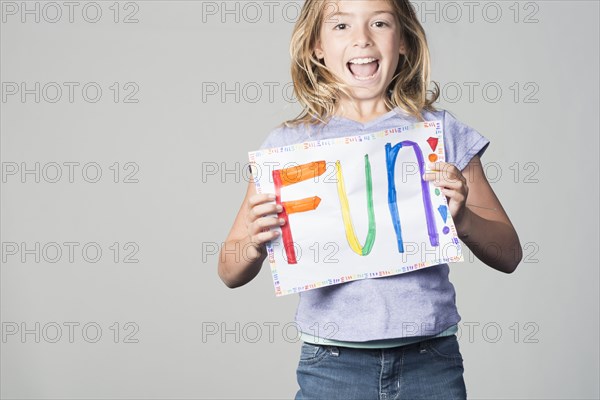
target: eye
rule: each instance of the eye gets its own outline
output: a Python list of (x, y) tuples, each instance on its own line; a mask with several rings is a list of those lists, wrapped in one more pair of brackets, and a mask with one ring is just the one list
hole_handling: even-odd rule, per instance
[(389, 26), (389, 24), (387, 22), (383, 21), (377, 21), (372, 25), (375, 25), (377, 27), (382, 27)]
[(343, 23), (341, 23), (337, 25), (334, 28), (334, 30), (344, 30), (347, 26), (347, 24)]

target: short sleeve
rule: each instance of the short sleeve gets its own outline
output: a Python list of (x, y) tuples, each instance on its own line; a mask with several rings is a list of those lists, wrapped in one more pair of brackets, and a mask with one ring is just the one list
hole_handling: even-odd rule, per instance
[(285, 124), (281, 124), (269, 133), (261, 145), (259, 149), (271, 148), (285, 146), (298, 143), (301, 143), (307, 140), (307, 132), (305, 128), (300, 126), (292, 127), (286, 126)]
[(272, 145), (273, 141), (273, 137), (275, 133), (278, 130), (274, 129), (276, 130), (271, 131), (263, 141), (259, 148), (260, 150), (270, 148), (275, 146)]
[(446, 161), (455, 165), (461, 170), (465, 168), (471, 159), (477, 154), (480, 158), (486, 150), (490, 142), (476, 130), (458, 120), (448, 111), (444, 111), (444, 139), (446, 150)]

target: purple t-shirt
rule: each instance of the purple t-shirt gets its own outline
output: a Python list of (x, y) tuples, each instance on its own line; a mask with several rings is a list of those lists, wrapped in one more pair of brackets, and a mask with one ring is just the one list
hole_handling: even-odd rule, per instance
[[(449, 264), (440, 264), (407, 273), (386, 277), (363, 279), (315, 289), (299, 293), (299, 300), (295, 320), (299, 330), (314, 335), (318, 331), (323, 338), (357, 342), (415, 336), (428, 336), (437, 334), (460, 321), (460, 316), (456, 308), (454, 287), (448, 278)], [(333, 117), (328, 124), (306, 127), (301, 125), (292, 128), (283, 126), (272, 131), (261, 145), (260, 149), (289, 145), (313, 140), (367, 134), (419, 122), (415, 118), (397, 108), (365, 124), (342, 117)], [(423, 111), (425, 121), (443, 120), (446, 162), (453, 163), (462, 171), (475, 154), (481, 156), (490, 142), (475, 130), (459, 121), (444, 109), (433, 112)]]

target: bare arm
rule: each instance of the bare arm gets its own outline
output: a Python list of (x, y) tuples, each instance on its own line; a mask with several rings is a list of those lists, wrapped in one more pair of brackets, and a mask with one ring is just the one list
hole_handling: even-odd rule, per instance
[(259, 272), (266, 257), (265, 243), (277, 237), (280, 231), (276, 230), (262, 232), (267, 228), (277, 227), (281, 225), (279, 219), (274, 215), (266, 216), (278, 212), (273, 196), (269, 194), (257, 194), (254, 183), (250, 182), (243, 202), (236, 217), (232, 227), (220, 251), (218, 269), (219, 278), (230, 288), (242, 286), (254, 279)]
[(436, 163), (434, 168), (440, 172), (426, 174), (426, 180), (439, 180), (434, 185), (439, 186), (447, 197), (450, 211), (455, 222), (459, 237), (469, 248), (475, 256), (487, 265), (501, 272), (511, 273), (516, 269), (522, 258), (522, 250), (518, 236), (510, 220), (484, 174), (479, 157), (475, 155), (463, 171), (459, 171), (455, 166), (447, 163)]

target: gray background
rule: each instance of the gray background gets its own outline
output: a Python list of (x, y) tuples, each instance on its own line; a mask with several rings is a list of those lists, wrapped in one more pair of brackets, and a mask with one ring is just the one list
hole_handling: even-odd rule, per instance
[[(67, 7), (59, 3), (63, 16), (55, 22), (57, 10), (38, 2), (40, 22), (33, 13), (21, 22), (21, 2), (2, 2), (1, 38), (1, 147), (2, 169), (1, 394), (5, 398), (292, 398), (296, 390), (295, 371), (300, 347), (293, 324), (297, 296), (275, 297), (267, 263), (254, 282), (230, 291), (218, 280), (215, 247), (226, 237), (246, 189), (246, 151), (255, 150), (273, 127), (299, 110), (283, 87), (290, 82), (288, 45), (298, 7), (281, 2), (262, 3), (182, 1), (78, 2), (70, 23)], [(526, 257), (513, 275), (503, 275), (475, 260), (450, 266), (462, 320), (459, 340), (465, 361), (465, 377), (470, 398), (599, 398), (598, 385), (598, 109), (598, 2), (588, 1), (477, 2), (471, 17), (466, 2), (416, 2), (432, 48), (433, 77), (445, 90), (439, 104), (492, 140), (484, 159), (489, 179), (520, 234)], [(39, 104), (32, 95), (9, 94), (12, 83), (32, 89), (40, 81)], [(93, 81), (103, 90), (97, 103), (82, 95), (82, 86)], [(39, 183), (34, 174), (20, 175), (22, 168), (34, 169), (39, 162)], [(65, 82), (77, 82), (72, 103)], [(77, 242), (72, 261), (65, 242)], [(56, 163), (62, 167), (62, 177), (53, 183)], [(76, 163), (72, 183), (65, 163)], [(93, 21), (97, 7), (103, 12), (98, 22)], [(64, 90), (55, 103), (56, 85)], [(93, 179), (98, 168), (103, 174), (95, 184)], [(231, 91), (221, 99), (221, 85)], [(138, 22), (123, 23), (126, 14)], [(94, 248), (103, 250), (96, 263)], [(116, 103), (114, 82), (120, 89)]]

